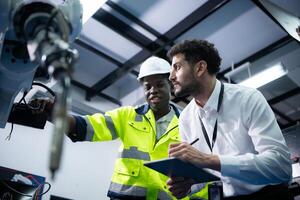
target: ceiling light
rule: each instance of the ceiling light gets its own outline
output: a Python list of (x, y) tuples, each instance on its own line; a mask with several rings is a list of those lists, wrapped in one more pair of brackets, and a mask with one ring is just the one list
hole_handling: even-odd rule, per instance
[(83, 24), (91, 17), (95, 14), (94, 13), (98, 12), (97, 11), (107, 0), (83, 0), (79, 1), (81, 2), (83, 9), (83, 16), (82, 20)]
[(288, 72), (281, 63), (279, 63), (267, 69), (262, 71), (255, 75), (254, 75), (243, 81), (238, 83), (240, 85), (241, 85), (254, 88), (258, 88), (266, 84), (283, 76), (287, 74)]

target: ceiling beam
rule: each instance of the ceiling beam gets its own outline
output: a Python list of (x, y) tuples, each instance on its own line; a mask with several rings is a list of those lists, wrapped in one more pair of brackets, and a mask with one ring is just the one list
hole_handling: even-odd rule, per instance
[[(155, 47), (156, 49), (151, 48), (151, 53), (148, 49), (144, 49), (138, 53), (129, 60), (120, 68), (115, 70), (98, 82), (92, 87), (95, 92), (88, 94), (92, 96), (95, 95), (111, 85), (122, 77), (126, 74), (137, 65), (152, 55), (158, 54), (165, 50), (166, 47), (173, 43), (175, 39), (176, 39), (188, 30), (194, 26), (227, 3), (230, 0), (209, 0), (176, 25), (161, 37), (169, 39), (165, 44), (158, 47)], [(109, 26), (113, 26), (111, 19), (103, 19)], [(128, 36), (130, 32), (122, 30), (119, 30), (119, 33), (123, 35), (125, 34)], [(147, 47), (152, 47), (157, 45), (159, 38)], [(102, 23), (101, 16), (97, 16), (98, 20)], [(118, 28), (114, 26), (116, 29)]]
[(90, 98), (99, 93), (111, 85), (122, 77), (129, 71), (130, 71), (134, 68), (132, 67), (135, 66), (139, 63), (140, 63), (146, 58), (150, 57), (151, 55), (152, 54), (148, 51), (140, 51), (139, 53), (134, 56), (129, 60), (125, 62), (121, 68), (118, 68), (114, 70), (106, 76), (101, 80), (94, 84), (87, 94), (88, 98)]
[[(242, 60), (237, 63), (235, 63), (235, 69), (239, 67), (243, 64), (247, 62), (253, 62), (267, 55), (284, 46), (292, 41), (293, 41), (291, 37), (287, 35), (287, 36), (284, 37), (271, 44), (257, 52), (246, 58)], [(231, 71), (231, 66), (228, 66), (226, 69), (219, 73), (218, 74), (217, 76), (219, 79), (223, 77), (224, 79), (224, 75), (229, 72)]]
[[(283, 25), (274, 17), (276, 12), (275, 10), (271, 11), (270, 8), (268, 11), (267, 7), (262, 4), (259, 0), (253, 0), (251, 1), (255, 3), (253, 4), (257, 4), (255, 5), (260, 8), (269, 18), (273, 20), (273, 22), (275, 22), (282, 30), (288, 34), (291, 39), (297, 42), (298, 42), (298, 44), (300, 43), (297, 39), (293, 38)], [(275, 6), (279, 6), (280, 7), (279, 5), (275, 5)], [(272, 3), (271, 1), (270, 3)], [(289, 12), (288, 10), (287, 12)]]
[(122, 15), (136, 24), (137, 24), (141, 27), (149, 32), (156, 37), (160, 39), (164, 42), (168, 42), (167, 38), (163, 37), (164, 36), (157, 31), (151, 27), (135, 16), (122, 7), (110, 0), (105, 3)]
[[(108, 55), (97, 49), (85, 42), (79, 39), (77, 39), (76, 41), (75, 39), (75, 44), (79, 45), (81, 47), (89, 51), (90, 51), (98, 56), (99, 56), (105, 59), (119, 67), (122, 67), (123, 65), (123, 63), (122, 63)], [(138, 76), (138, 72), (137, 71), (133, 69), (130, 73), (137, 77)]]
[(275, 114), (276, 114), (283, 119), (289, 122), (290, 123), (294, 121), (293, 119), (287, 116), (273, 106), (271, 106), (271, 108)]
[(228, 0), (208, 0), (208, 1), (194, 11), (184, 19), (180, 22), (178, 23), (172, 28), (167, 32), (163, 35), (171, 41), (173, 41), (189, 30), (193, 27), (198, 24), (217, 10), (219, 9), (227, 3), (230, 1)]
[(287, 116), (283, 113), (277, 109), (273, 106), (271, 106), (272, 111), (273, 109), (274, 114), (278, 115), (281, 118), (287, 121), (287, 123), (285, 124), (281, 123), (278, 119), (277, 122), (279, 125), (281, 129), (283, 129), (296, 124), (297, 122), (297, 120), (295, 121), (289, 117)]
[(295, 125), (300, 124), (300, 118), (292, 122), (285, 124), (282, 126), (279, 127), (282, 129), (284, 129)]
[[(270, 105), (275, 114), (282, 118), (288, 122), (287, 124), (279, 124), (281, 128), (282, 129), (289, 127), (298, 123), (299, 122), (299, 118), (298, 120), (294, 120), (278, 110), (274, 108), (275, 107), (271, 105), (273, 105), (280, 102), (292, 97), (300, 93), (300, 88), (298, 87), (296, 88), (291, 90), (270, 100), (268, 100), (268, 102)], [(277, 122), (279, 123), (279, 121)]]
[[(90, 91), (92, 89), (87, 86), (77, 81), (73, 80), (72, 79), (71, 84), (80, 88), (86, 91), (86, 98), (84, 98), (88, 101), (90, 101), (90, 96), (89, 98), (88, 94)], [(102, 93), (97, 93), (97, 96), (101, 97), (111, 102), (120, 106), (122, 106), (122, 103), (118, 100), (106, 94)]]
[(298, 87), (296, 88), (291, 90), (287, 92), (272, 99), (268, 100), (268, 103), (271, 105), (278, 103), (294, 96), (298, 94), (300, 94), (300, 88)]
[[(162, 35), (158, 35), (157, 40), (153, 41), (138, 31), (136, 30), (126, 23), (109, 12), (101, 8), (93, 15), (94, 19), (110, 28), (138, 46), (142, 48), (143, 50), (151, 52), (151, 54), (156, 54), (156, 55), (161, 57), (166, 58), (166, 52), (164, 42), (162, 42), (162, 39), (166, 40), (166, 38)], [(145, 24), (144, 27), (148, 32), (152, 31), (153, 33), (153, 29), (148, 29)], [(128, 15), (124, 17), (134, 18), (132, 16)], [(139, 20), (138, 24), (142, 24), (145, 22), (143, 22)], [(138, 21), (137, 17), (134, 21)]]
[(122, 67), (122, 63), (108, 55), (99, 50), (87, 43), (79, 39), (77, 39), (76, 41), (75, 39), (75, 44), (76, 44), (85, 49), (89, 51), (90, 51), (98, 56), (103, 58), (116, 65), (120, 67), (121, 65)]
[(130, 41), (139, 46), (151, 52), (160, 47), (160, 45), (153, 41), (136, 30), (129, 25), (118, 18), (109, 12), (105, 10), (101, 7), (93, 16), (94, 19), (103, 24), (122, 35)]
[(285, 126), (278, 120), (277, 121), (277, 122), (280, 128), (283, 129), (281, 127)]

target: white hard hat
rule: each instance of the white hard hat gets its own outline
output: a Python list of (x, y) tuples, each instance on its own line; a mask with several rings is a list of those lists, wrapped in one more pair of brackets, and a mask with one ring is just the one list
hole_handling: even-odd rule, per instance
[(153, 56), (153, 57), (148, 58), (147, 60), (143, 62), (140, 68), (140, 71), (137, 79), (139, 80), (144, 77), (151, 75), (159, 74), (163, 74), (170, 73), (171, 66), (170, 65), (167, 61), (161, 58)]

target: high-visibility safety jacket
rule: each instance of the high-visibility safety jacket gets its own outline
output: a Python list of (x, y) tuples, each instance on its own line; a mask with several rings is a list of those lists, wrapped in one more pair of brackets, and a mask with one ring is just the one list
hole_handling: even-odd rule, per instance
[[(172, 104), (175, 114), (165, 132), (157, 142), (156, 139), (156, 125), (154, 115), (148, 104), (136, 108), (129, 106), (125, 106), (105, 113), (105, 115), (101, 114), (97, 114), (81, 117), (76, 116), (76, 131), (80, 135), (68, 135), (74, 141), (106, 141), (118, 138), (123, 142), (119, 149), (119, 155), (115, 162), (115, 166), (109, 190), (107, 196), (118, 198), (126, 197), (130, 199), (163, 200), (167, 200), (176, 199), (167, 188), (166, 184), (168, 177), (144, 166), (142, 163), (168, 157), (168, 147), (170, 143), (180, 142), (181, 139), (178, 128), (178, 124), (179, 110)], [(207, 190), (199, 192), (201, 196), (207, 199)], [(187, 196), (185, 199), (189, 199)]]

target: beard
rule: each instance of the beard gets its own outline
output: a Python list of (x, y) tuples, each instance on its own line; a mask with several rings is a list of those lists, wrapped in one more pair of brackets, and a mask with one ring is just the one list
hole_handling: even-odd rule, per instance
[(177, 85), (174, 87), (174, 93), (176, 97), (183, 97), (191, 95), (196, 91), (197, 87), (197, 85), (195, 81), (194, 80), (190, 80), (188, 83)]
[(181, 97), (188, 96), (192, 93), (191, 92), (190, 88), (186, 87), (182, 87), (178, 89), (176, 89), (175, 88), (174, 93), (176, 97)]

